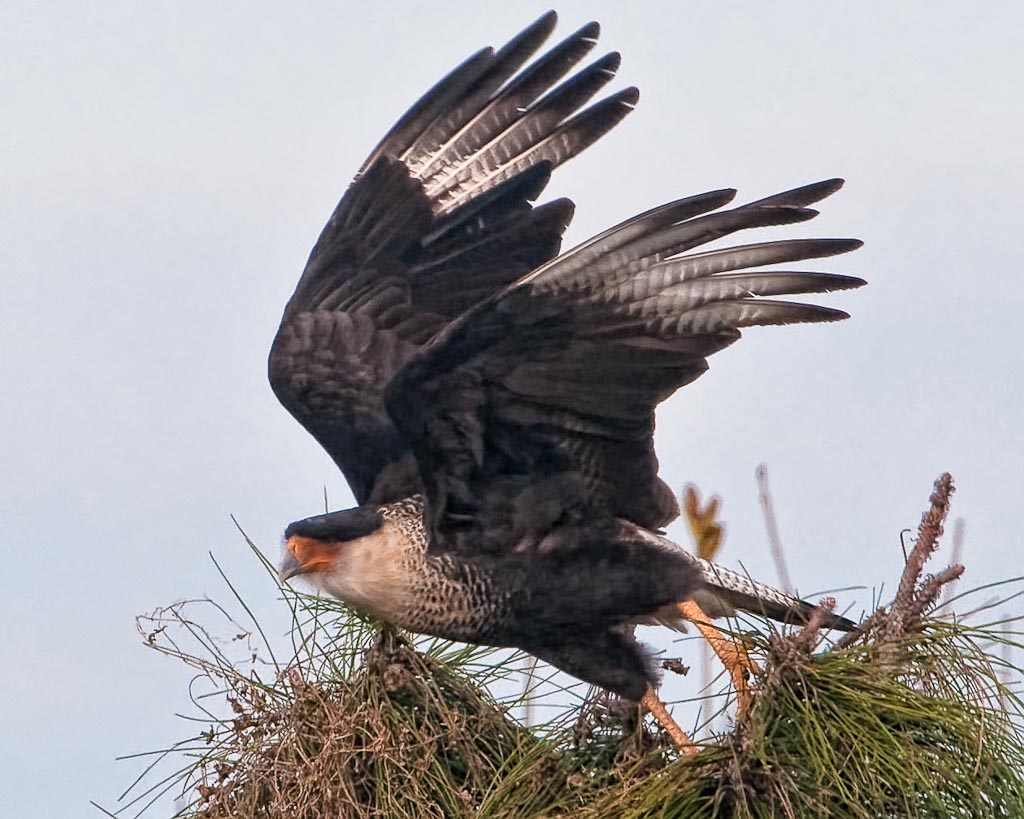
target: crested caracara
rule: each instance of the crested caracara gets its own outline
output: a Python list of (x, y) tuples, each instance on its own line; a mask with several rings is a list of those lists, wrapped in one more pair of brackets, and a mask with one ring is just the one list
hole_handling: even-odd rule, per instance
[[(744, 229), (805, 222), (817, 214), (810, 206), (840, 189), (841, 179), (815, 183), (736, 207), (729, 188), (662, 204), (560, 254), (561, 238), (575, 207), (567, 198), (535, 205), (554, 170), (616, 126), (636, 105), (639, 91), (630, 87), (590, 103), (618, 69), (619, 54), (606, 54), (563, 80), (595, 45), (600, 27), (589, 23), (529, 63), (556, 23), (549, 12), (499, 49), (482, 48), (441, 80), (399, 120), (370, 154), (323, 229), (286, 309), (269, 356), (269, 380), (279, 400), (332, 456), (352, 487), (358, 507), (298, 521), (287, 527), (282, 579), (299, 575), (346, 602), (404, 629), (467, 642), (520, 648), (585, 681), (648, 705), (681, 746), (687, 741), (653, 693), (657, 680), (650, 657), (632, 636), (633, 624), (719, 617), (741, 608), (780, 620), (806, 620), (812, 606), (688, 554), (658, 532), (679, 514), (675, 496), (659, 478), (652, 438), (657, 404), (707, 370), (707, 357), (736, 341), (745, 326), (842, 320), (843, 311), (773, 297), (859, 288), (861, 278), (778, 268), (781, 264), (845, 253), (861, 245), (852, 239), (794, 239), (706, 248), (707, 244)], [(849, 629), (851, 622), (829, 614), (826, 626)]]

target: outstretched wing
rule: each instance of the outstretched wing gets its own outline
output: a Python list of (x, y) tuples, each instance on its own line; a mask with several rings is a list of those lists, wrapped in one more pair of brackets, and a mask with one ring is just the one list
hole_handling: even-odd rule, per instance
[(269, 356), (269, 380), (280, 401), (331, 455), (348, 480), (358, 503), (392, 500), (420, 490), (418, 467), (384, 409), (383, 392), (390, 378), (427, 340), (462, 312), (556, 255), (573, 205), (564, 199), (533, 208), (553, 169), (597, 140), (631, 111), (639, 93), (631, 87), (578, 112), (612, 78), (619, 64), (619, 54), (610, 53), (554, 87), (592, 48), (600, 31), (596, 23), (588, 24), (519, 72), (555, 27), (556, 15), (547, 13), (502, 48), (480, 50), (445, 77), (401, 118), (370, 155), (319, 237), (283, 317)]
[(413, 357), (393, 380), (387, 394), (387, 408), (413, 447), (424, 481), (436, 548), (468, 552), (517, 548), (554, 548), (563, 534), (579, 530), (573, 523), (619, 517), (654, 530), (670, 521), (679, 512), (672, 492), (659, 480), (652, 439), (656, 404), (707, 370), (707, 357), (738, 339), (743, 326), (832, 321), (848, 316), (839, 310), (763, 297), (843, 290), (864, 284), (862, 279), (825, 273), (756, 268), (843, 253), (860, 246), (859, 240), (798, 239), (692, 252), (695, 248), (744, 228), (802, 222), (818, 214), (807, 206), (841, 188), (842, 180), (829, 180), (728, 210), (716, 210), (730, 201), (735, 191), (716, 191), (670, 203), (619, 225), (547, 263), (464, 315)]

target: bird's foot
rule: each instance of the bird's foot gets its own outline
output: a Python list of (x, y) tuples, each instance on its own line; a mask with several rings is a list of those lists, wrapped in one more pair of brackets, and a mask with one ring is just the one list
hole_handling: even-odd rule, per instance
[(758, 666), (749, 656), (741, 642), (731, 639), (710, 624), (708, 617), (694, 601), (688, 600), (677, 604), (681, 614), (694, 624), (719, 658), (729, 673), (737, 698), (737, 719), (743, 718), (752, 701), (752, 694), (750, 688), (750, 677), (760, 672)]
[(687, 755), (695, 754), (699, 750), (692, 740), (675, 721), (659, 698), (655, 689), (649, 686), (640, 702), (651, 714), (664, 729), (677, 749)]

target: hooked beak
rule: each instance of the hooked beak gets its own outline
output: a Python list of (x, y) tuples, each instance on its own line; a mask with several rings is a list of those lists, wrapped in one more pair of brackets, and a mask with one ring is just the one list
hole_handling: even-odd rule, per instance
[(286, 551), (285, 555), (282, 560), (279, 566), (279, 579), (282, 584), (303, 571), (303, 566), (291, 551)]

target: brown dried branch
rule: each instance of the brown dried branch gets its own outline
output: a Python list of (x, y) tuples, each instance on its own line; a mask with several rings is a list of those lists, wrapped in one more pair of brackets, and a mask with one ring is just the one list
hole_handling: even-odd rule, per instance
[(821, 630), (824, 624), (826, 617), (835, 611), (836, 599), (829, 597), (821, 599), (802, 629), (795, 635), (795, 639), (808, 653), (812, 653), (819, 639)]
[(952, 479), (950, 473), (944, 473), (936, 480), (930, 500), (930, 507), (922, 517), (914, 547), (907, 559), (897, 592), (891, 607), (889, 620), (887, 624), (887, 636), (897, 640), (903, 633), (908, 611), (915, 601), (915, 591), (922, 575), (925, 563), (938, 546), (938, 539), (942, 536), (944, 522), (949, 510), (950, 498), (954, 490)]
[(860, 623), (852, 630), (848, 632), (835, 642), (835, 649), (841, 649), (851, 645), (873, 630), (879, 627), (887, 614), (883, 608), (879, 608)]
[(772, 684), (772, 675), (787, 667), (809, 661), (817, 646), (826, 617), (834, 611), (836, 604), (835, 598), (823, 598), (799, 631), (773, 634), (769, 637), (770, 657), (768, 668), (773, 669), (769, 672), (768, 687)]
[(944, 472), (935, 482), (928, 509), (922, 517), (914, 547), (908, 555), (895, 597), (889, 608), (880, 608), (862, 622), (855, 630), (850, 632), (836, 643), (837, 649), (849, 646), (869, 633), (877, 632), (881, 660), (895, 665), (897, 648), (908, 631), (919, 628), (925, 612), (935, 604), (944, 588), (958, 579), (965, 569), (962, 565), (954, 564), (922, 581), (923, 569), (930, 556), (936, 551), (950, 505), (950, 498), (954, 490), (952, 477)]
[(907, 610), (907, 624), (913, 624), (921, 618), (925, 612), (935, 604), (943, 587), (957, 580), (964, 572), (964, 565), (954, 564), (933, 575), (929, 576), (921, 586), (915, 598)]

